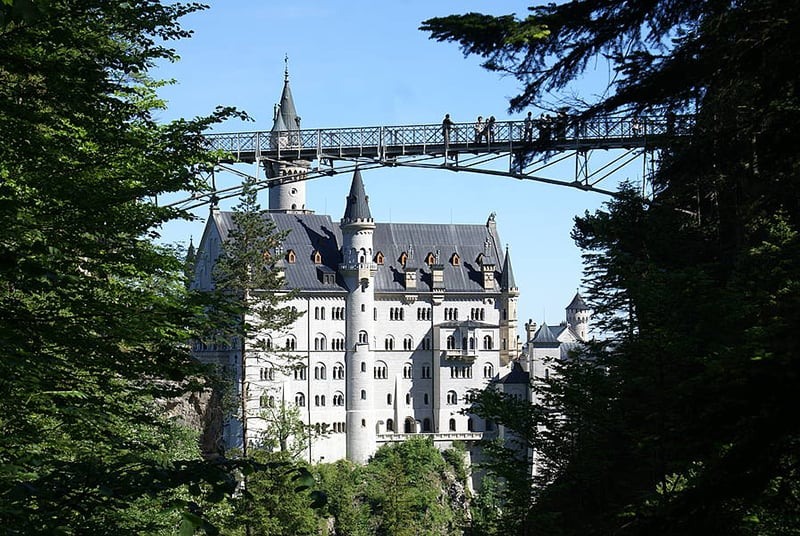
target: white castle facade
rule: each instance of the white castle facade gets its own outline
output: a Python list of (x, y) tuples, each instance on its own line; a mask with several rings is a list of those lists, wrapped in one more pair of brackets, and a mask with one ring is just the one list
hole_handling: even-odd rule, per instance
[[(223, 348), (196, 346), (196, 357), (231, 370), (238, 387), (244, 385), (247, 438), (239, 421), (231, 418), (224, 427), (225, 446), (258, 445), (270, 424), (265, 411), (281, 404), (296, 406), (304, 423), (327, 433), (311, 441), (304, 454), (309, 462), (348, 460), (364, 464), (381, 444), (403, 440), (415, 434), (428, 434), (441, 449), (457, 441), (466, 443), (474, 460), (479, 454), (472, 446), (480, 439), (504, 434), (491, 423), (469, 413), (468, 393), (496, 381), (505, 390), (529, 397), (529, 374), (547, 374), (530, 360), (557, 356), (559, 350), (587, 337), (588, 311), (578, 295), (568, 310), (568, 323), (556, 328), (526, 324), (529, 342), (523, 347), (517, 333), (517, 302), (519, 297), (508, 251), (503, 251), (493, 215), (482, 225), (378, 223), (373, 220), (361, 174), (356, 169), (341, 221), (307, 210), (303, 181), (270, 187), (268, 215), (279, 231), (289, 231), (280, 252), (286, 288), (298, 293), (284, 304), (303, 313), (287, 332), (260, 334), (274, 351), (242, 353), (242, 347)], [(213, 208), (196, 255), (193, 286), (199, 290), (213, 288), (213, 266), (232, 225), (231, 213)], [(300, 128), (287, 78), (273, 128), (274, 132)], [(272, 165), (267, 172), (274, 177), (287, 173), (286, 165)], [(298, 357), (291, 371), (281, 366), (287, 353)], [(289, 166), (287, 172), (303, 172), (302, 161)]]

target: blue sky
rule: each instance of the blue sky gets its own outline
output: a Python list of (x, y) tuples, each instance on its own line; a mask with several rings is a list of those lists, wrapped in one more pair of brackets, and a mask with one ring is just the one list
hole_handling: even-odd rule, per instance
[[(283, 83), (285, 54), (289, 57), (290, 84), (303, 128), (316, 128), (439, 123), (446, 112), (457, 122), (473, 121), (479, 115), (495, 115), (498, 120), (521, 119), (523, 114), (508, 115), (508, 99), (519, 91), (518, 81), (480, 69), (478, 58), (464, 58), (456, 45), (432, 41), (417, 27), (429, 17), (474, 11), (493, 14), (525, 13), (528, 3), (505, 1), (430, 1), (410, 0), (393, 2), (314, 0), (295, 0), (292, 4), (267, 1), (233, 0), (210, 2), (210, 9), (184, 18), (184, 27), (194, 30), (193, 38), (174, 44), (182, 61), (160, 66), (154, 76), (178, 81), (160, 92), (169, 103), (160, 120), (206, 115), (218, 105), (233, 105), (250, 113), (255, 123), (229, 122), (215, 129), (220, 132), (271, 129), (273, 105), (278, 101)], [(364, 171), (363, 176), (375, 221), (449, 223), (484, 223), (491, 212), (495, 212), (501, 239), (509, 245), (520, 292), (520, 327), (528, 319), (553, 324), (564, 319), (564, 309), (581, 283), (581, 253), (569, 237), (575, 216), (598, 208), (608, 199), (602, 195), (559, 186), (474, 174), (397, 167)], [(351, 176), (341, 175), (308, 182), (306, 203), (313, 211), (340, 219)], [(170, 224), (163, 229), (163, 240), (187, 243), (190, 235), (199, 240), (208, 208), (197, 209), (198, 222)], [(600, 67), (574, 88), (579, 96), (589, 99), (609, 78)], [(575, 165), (571, 160), (562, 169), (548, 172), (555, 178), (571, 180)], [(219, 177), (223, 186), (239, 182), (235, 177)], [(633, 171), (615, 178), (637, 179)], [(614, 182), (603, 182), (602, 187), (614, 189)], [(260, 201), (266, 209), (267, 197), (264, 191)]]

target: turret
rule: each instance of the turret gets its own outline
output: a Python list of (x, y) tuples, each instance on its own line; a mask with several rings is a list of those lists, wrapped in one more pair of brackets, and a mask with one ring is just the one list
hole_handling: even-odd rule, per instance
[(501, 364), (505, 365), (519, 356), (519, 348), (517, 330), (517, 306), (519, 291), (515, 281), (508, 246), (506, 250), (501, 275), (500, 273), (501, 303), (500, 336), (504, 343), (501, 347), (500, 354)]
[[(286, 182), (281, 181), (269, 187), (269, 210), (279, 212), (306, 212), (305, 177), (309, 167), (309, 162), (301, 160), (289, 160), (282, 157), (277, 161), (264, 161), (265, 173), (269, 179), (285, 178)], [(288, 157), (291, 150), (297, 148), (300, 144), (300, 118), (297, 114), (289, 83), (288, 66), (287, 62), (283, 91), (281, 96), (280, 103), (275, 107), (270, 142), (271, 148), (281, 151), (286, 150)]]
[(591, 315), (591, 310), (584, 301), (578, 291), (566, 309), (566, 320), (574, 332), (578, 339), (584, 342), (588, 340), (588, 335), (590, 327)]
[(374, 452), (376, 443), (376, 423), (373, 407), (375, 397), (373, 377), (375, 324), (374, 316), (374, 277), (377, 271), (377, 265), (373, 260), (373, 232), (376, 227), (371, 215), (360, 172), (356, 169), (347, 199), (345, 212), (341, 221), (343, 262), (338, 267), (348, 291), (346, 306), (346, 349), (347, 391), (346, 421), (347, 431), (347, 459), (359, 463), (365, 463)]

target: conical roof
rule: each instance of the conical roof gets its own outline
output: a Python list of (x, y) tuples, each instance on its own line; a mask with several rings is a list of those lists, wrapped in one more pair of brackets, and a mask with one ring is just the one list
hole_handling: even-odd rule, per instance
[(516, 284), (510, 259), (510, 252), (507, 246), (506, 249), (501, 278), (501, 290), (509, 290), (518, 288)]
[(290, 87), (288, 75), (288, 69), (285, 75), (285, 80), (280, 102), (279, 107), (279, 115), (283, 122), (284, 126), (284, 130), (299, 130), (300, 126), (300, 119), (297, 114)]
[(372, 220), (368, 202), (368, 196), (366, 195), (359, 168), (356, 168), (353, 177), (350, 192), (347, 198), (345, 211), (342, 222), (351, 222), (359, 220)]
[(558, 340), (549, 327), (544, 321), (541, 326), (531, 342), (535, 344), (559, 344)]
[(590, 309), (585, 302), (578, 291), (570, 303), (566, 308), (567, 309), (586, 310)]

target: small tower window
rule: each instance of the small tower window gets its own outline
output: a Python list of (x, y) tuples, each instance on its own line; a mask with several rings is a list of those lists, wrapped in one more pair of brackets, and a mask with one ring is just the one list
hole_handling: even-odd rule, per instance
[(451, 257), (450, 261), (453, 266), (460, 266), (461, 261), (459, 256), (457, 252), (454, 252)]
[(405, 267), (408, 258), (408, 254), (406, 252), (402, 252), (398, 260), (401, 265)]
[(317, 250), (313, 250), (315, 251), (312, 254), (312, 258), (313, 262), (317, 265), (322, 264), (322, 257), (321, 253)]
[(294, 264), (296, 261), (296, 255), (294, 251), (295, 250), (289, 249), (286, 254), (286, 261), (290, 264)]
[(431, 252), (430, 252), (426, 255), (425, 259), (425, 263), (429, 265), (435, 264), (436, 260), (436, 256)]
[(379, 251), (376, 255), (375, 260), (375, 262), (379, 265), (384, 265), (385, 258), (383, 253)]
[(480, 253), (477, 257), (475, 261), (478, 265), (482, 265), (483, 263), (484, 258), (484, 254), (482, 253)]

